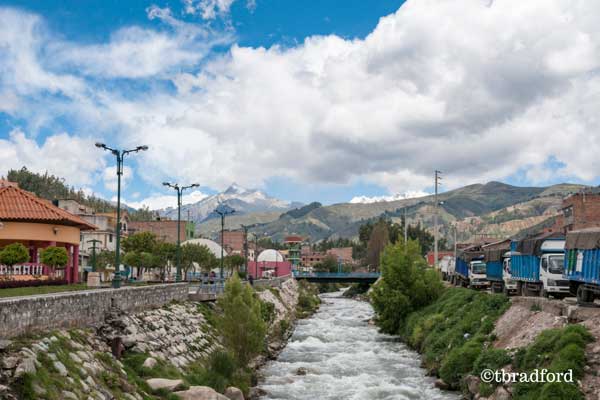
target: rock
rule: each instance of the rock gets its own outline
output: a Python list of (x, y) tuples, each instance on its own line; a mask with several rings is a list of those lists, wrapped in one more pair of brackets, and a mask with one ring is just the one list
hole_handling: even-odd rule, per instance
[(495, 400), (510, 400), (511, 398), (511, 394), (502, 386), (498, 386), (492, 396)]
[(256, 387), (251, 387), (249, 393), (249, 399), (257, 399), (262, 396), (264, 396), (268, 393), (266, 391), (260, 388)]
[(69, 353), (70, 358), (75, 362), (79, 364), (83, 363), (82, 362), (82, 360), (77, 354), (73, 353)]
[(12, 341), (8, 340), (0, 340), (0, 351), (5, 351), (12, 343)]
[(230, 400), (225, 395), (220, 394), (213, 389), (209, 387), (203, 386), (191, 386), (188, 390), (176, 392), (175, 393), (180, 399), (185, 400)]
[(62, 362), (58, 361), (54, 361), (53, 364), (54, 367), (58, 372), (61, 376), (67, 376), (68, 374), (68, 372), (66, 368)]
[(39, 396), (43, 396), (47, 393), (45, 388), (41, 387), (38, 383), (34, 383), (33, 386), (34, 393)]
[(307, 374), (308, 370), (306, 368), (302, 367), (301, 367), (296, 370), (296, 375), (303, 376)]
[(152, 357), (149, 357), (144, 361), (143, 366), (144, 368), (148, 368), (150, 369), (154, 367), (157, 363), (157, 361), (156, 359)]
[(179, 379), (172, 380), (172, 379), (153, 378), (146, 380), (146, 382), (153, 392), (162, 389), (172, 392), (178, 389), (180, 389), (184, 386), (183, 380)]
[(16, 357), (6, 357), (2, 359), (2, 368), (5, 369), (14, 369), (18, 365), (19, 359)]
[(225, 390), (224, 394), (228, 399), (233, 400), (245, 400), (243, 394), (241, 390), (235, 387), (229, 387)]
[(447, 390), (449, 389), (449, 385), (444, 381), (442, 379), (438, 379), (434, 382), (434, 386), (442, 390)]
[(60, 397), (64, 400), (78, 400), (78, 398), (76, 394), (72, 392), (68, 391), (62, 391), (62, 396)]
[(47, 354), (49, 358), (53, 361), (57, 361), (58, 359), (55, 353), (49, 353)]
[(474, 395), (475, 394), (479, 392), (479, 387), (480, 381), (479, 377), (472, 375), (468, 375), (465, 379), (465, 383), (467, 387), (469, 392)]
[(36, 368), (35, 366), (34, 359), (32, 358), (26, 358), (21, 361), (21, 362), (17, 367), (15, 371), (14, 377), (17, 378), (22, 376), (26, 373), (30, 373), (32, 374), (36, 372)]

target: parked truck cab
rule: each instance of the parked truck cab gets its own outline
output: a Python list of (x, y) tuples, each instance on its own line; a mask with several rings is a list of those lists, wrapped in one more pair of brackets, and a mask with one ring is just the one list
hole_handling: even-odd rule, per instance
[(511, 275), (517, 283), (518, 291), (524, 296), (544, 296), (565, 297), (569, 295), (569, 287), (568, 282), (562, 275), (563, 271), (565, 239), (563, 235), (555, 233), (549, 233), (529, 238), (511, 244)]
[(489, 282), (487, 278), (486, 271), (486, 263), (482, 260), (474, 260), (469, 263), (469, 287), (477, 289), (485, 289), (489, 286)]
[(507, 252), (510, 248), (510, 239), (507, 239), (481, 246), (484, 253), (484, 257), (486, 264), (486, 274), (490, 289), (495, 293), (500, 293), (505, 291), (504, 270), (504, 264)]
[(564, 275), (568, 280), (571, 294), (577, 296), (577, 302), (580, 304), (586, 304), (593, 303), (596, 298), (600, 297), (600, 228), (590, 228), (568, 232), (565, 246)]
[(489, 285), (486, 274), (486, 266), (483, 252), (480, 245), (473, 245), (458, 251), (455, 263), (455, 270), (452, 276), (452, 283), (459, 286), (475, 288), (476, 289), (486, 289)]
[(503, 288), (502, 292), (507, 296), (511, 294), (517, 294), (517, 288), (518, 290), (517, 282), (513, 278), (511, 274), (511, 252), (507, 252), (503, 254), (503, 273), (502, 271)]

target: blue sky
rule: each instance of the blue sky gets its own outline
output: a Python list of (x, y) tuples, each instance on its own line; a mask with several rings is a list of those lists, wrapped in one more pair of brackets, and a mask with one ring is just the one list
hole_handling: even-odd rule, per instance
[(131, 204), (161, 205), (174, 201), (161, 181), (199, 182), (201, 187), (188, 201), (223, 190), (231, 183), (263, 189), (266, 193), (286, 200), (329, 203), (348, 201), (355, 197), (431, 192), (433, 169), (445, 171), (444, 190), (472, 183), (497, 180), (520, 185), (545, 185), (567, 181), (598, 184), (597, 111), (600, 36), (591, 18), (600, 14), (595, 4), (571, 6), (556, 0), (536, 0), (526, 3), (459, 0), (455, 3), (426, 0), (333, 1), (243, 0), (87, 0), (8, 1), (0, 1), (0, 168), (27, 167), (64, 176), (68, 183), (110, 199), (114, 194), (113, 160), (93, 147), (96, 140), (124, 148), (142, 143), (150, 146), (149, 152), (127, 158), (124, 197)]

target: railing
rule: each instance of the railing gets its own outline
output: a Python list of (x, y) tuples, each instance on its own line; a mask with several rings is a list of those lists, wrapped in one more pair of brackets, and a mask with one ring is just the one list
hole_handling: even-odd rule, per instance
[(11, 267), (4, 265), (0, 265), (0, 275), (43, 275), (45, 270), (45, 266), (40, 263), (23, 263)]
[(352, 272), (348, 273), (338, 272), (330, 273), (332, 272), (302, 272), (296, 271), (293, 275), (297, 278), (326, 278), (330, 279), (337, 278), (362, 278), (366, 279), (379, 278), (381, 273), (377, 272)]
[(199, 285), (196, 291), (196, 294), (211, 294), (218, 295), (223, 293), (225, 280), (224, 278), (205, 278), (199, 281)]

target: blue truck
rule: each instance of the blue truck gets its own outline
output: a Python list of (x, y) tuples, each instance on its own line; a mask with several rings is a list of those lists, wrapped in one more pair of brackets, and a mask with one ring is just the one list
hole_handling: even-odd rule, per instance
[(583, 304), (593, 303), (594, 299), (600, 296), (600, 228), (591, 228), (568, 232), (566, 236), (564, 267), (564, 274), (569, 282), (570, 293), (576, 295), (578, 303)]
[(506, 276), (507, 259), (509, 260), (511, 239), (506, 239), (504, 240), (482, 246), (482, 250), (484, 254), (484, 259), (486, 266), (486, 277), (489, 283), (491, 291), (495, 293), (499, 293), (503, 292), (507, 294), (515, 289), (516, 285), (510, 280), (505, 282)]
[(484, 254), (480, 245), (473, 245), (459, 251), (456, 258), (454, 275), (451, 278), (451, 282), (456, 285), (478, 289), (486, 289), (489, 285), (486, 275), (486, 264), (484, 260)]
[(517, 292), (524, 296), (538, 296), (563, 298), (569, 295), (569, 282), (563, 277), (564, 265), (564, 256), (565, 238), (563, 234), (557, 233), (547, 233), (516, 241), (512, 241), (511, 246), (511, 276), (517, 283)]

